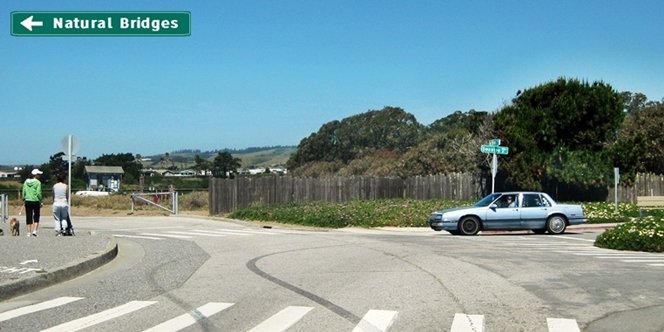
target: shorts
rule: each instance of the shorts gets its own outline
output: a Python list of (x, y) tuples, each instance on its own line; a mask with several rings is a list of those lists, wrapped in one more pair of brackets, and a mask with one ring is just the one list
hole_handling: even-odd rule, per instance
[(26, 223), (28, 225), (30, 225), (34, 223), (39, 223), (40, 217), (40, 213), (41, 203), (37, 201), (25, 201)]

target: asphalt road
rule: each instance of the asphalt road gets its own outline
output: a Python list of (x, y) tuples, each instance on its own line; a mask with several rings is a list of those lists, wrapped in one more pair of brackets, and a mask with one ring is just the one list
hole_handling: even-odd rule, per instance
[[(160, 331), (175, 330), (184, 325), (184, 331), (418, 331), (664, 331), (664, 291), (661, 286), (661, 277), (664, 272), (664, 255), (622, 252), (596, 248), (591, 245), (598, 232), (579, 232), (556, 236), (521, 233), (486, 234), (473, 237), (454, 236), (426, 229), (384, 230), (364, 230), (350, 229), (326, 231), (285, 228), (274, 223), (270, 229), (215, 220), (181, 217), (122, 217), (118, 218), (78, 218), (77, 231), (89, 230), (114, 236), (119, 244), (119, 255), (110, 263), (79, 278), (0, 303), (0, 331), (70, 331), (85, 328), (91, 331), (141, 331), (153, 328)], [(46, 303), (50, 308), (35, 310)]]

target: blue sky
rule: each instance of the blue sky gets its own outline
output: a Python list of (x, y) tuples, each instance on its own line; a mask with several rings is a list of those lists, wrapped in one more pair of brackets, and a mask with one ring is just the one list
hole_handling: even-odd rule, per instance
[[(664, 27), (661, 23), (664, 6), (662, 1), (329, 1), (206, 1), (135, 1), (112, 0), (57, 1), (3, 0), (0, 4), (0, 60), (0, 108), (2, 131), (0, 142), (0, 165), (46, 163), (50, 156), (61, 151), (61, 139), (71, 133), (81, 142), (78, 155), (94, 159), (103, 154), (124, 153), (155, 155), (182, 149), (215, 149), (297, 144), (325, 123), (386, 106), (402, 107), (426, 125), (457, 110), (497, 111), (514, 97), (516, 92), (562, 77), (607, 82), (618, 91), (644, 92), (652, 101), (664, 98)], [(191, 11), (192, 36), (183, 37), (11, 37), (9, 23), (11, 11)]]

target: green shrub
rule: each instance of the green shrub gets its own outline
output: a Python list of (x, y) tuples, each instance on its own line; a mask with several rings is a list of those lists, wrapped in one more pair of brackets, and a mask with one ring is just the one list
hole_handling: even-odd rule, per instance
[(621, 250), (643, 251), (652, 252), (664, 252), (664, 219), (653, 216), (648, 216), (643, 218), (635, 218), (625, 223), (617, 225), (615, 228), (607, 230), (596, 238), (595, 245), (599, 247)]
[(639, 217), (639, 211), (636, 205), (628, 203), (619, 203), (616, 211), (616, 203), (600, 202), (590, 202), (588, 203), (582, 203), (585, 215), (588, 219), (588, 223), (620, 223), (629, 221), (631, 217)]

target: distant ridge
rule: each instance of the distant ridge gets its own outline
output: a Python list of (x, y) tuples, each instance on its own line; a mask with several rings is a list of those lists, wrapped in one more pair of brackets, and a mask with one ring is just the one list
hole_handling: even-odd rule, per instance
[(202, 151), (199, 149), (182, 149), (169, 152), (168, 161), (164, 160), (166, 157), (166, 153), (157, 155), (143, 156), (141, 158), (149, 158), (150, 162), (144, 163), (144, 167), (150, 167), (157, 168), (175, 166), (181, 169), (191, 167), (194, 163), (194, 159), (196, 155), (205, 160), (212, 161), (220, 152), (229, 152), (232, 156), (242, 159), (242, 167), (247, 167), (256, 166), (260, 167), (280, 165), (285, 165), (291, 155), (297, 150), (297, 146), (270, 146), (268, 147), (250, 147), (242, 149), (222, 149), (206, 151)]

